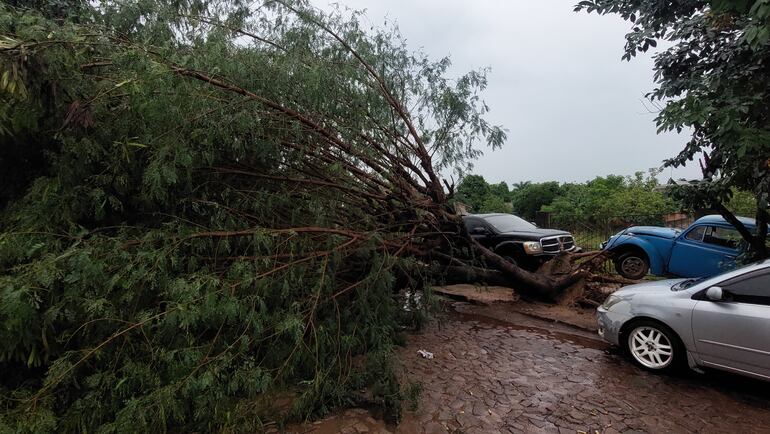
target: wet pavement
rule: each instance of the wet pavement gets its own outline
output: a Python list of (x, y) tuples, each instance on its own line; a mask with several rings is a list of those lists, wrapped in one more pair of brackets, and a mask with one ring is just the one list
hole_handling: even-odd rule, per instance
[[(456, 302), (447, 317), (411, 337), (399, 356), (406, 378), (423, 384), (417, 411), (407, 413), (399, 427), (389, 426), (374, 419), (364, 410), (349, 410), (315, 423), (296, 428), (293, 432), (394, 433), (560, 433), (673, 432), (678, 433), (701, 432), (770, 433), (770, 384), (728, 374), (710, 372), (706, 374), (685, 373), (672, 376), (651, 374), (637, 368), (621, 355), (590, 333), (563, 325), (535, 319), (495, 306), (476, 306)], [(423, 358), (417, 352), (420, 348), (434, 353), (434, 359)]]

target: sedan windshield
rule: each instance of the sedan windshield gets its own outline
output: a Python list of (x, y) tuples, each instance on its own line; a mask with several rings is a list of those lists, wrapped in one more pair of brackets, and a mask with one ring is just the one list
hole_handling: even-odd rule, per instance
[(497, 230), (500, 232), (527, 231), (537, 229), (537, 227), (523, 219), (514, 215), (507, 214), (503, 215), (498, 215), (487, 217), (484, 219), (493, 226)]
[(672, 285), (671, 289), (674, 291), (678, 291), (687, 289), (692, 287), (708, 279), (717, 279), (721, 276), (725, 275), (752, 267), (761, 264), (770, 262), (770, 258), (756, 261), (743, 265), (731, 270), (726, 270), (716, 275), (689, 279), (684, 280)]

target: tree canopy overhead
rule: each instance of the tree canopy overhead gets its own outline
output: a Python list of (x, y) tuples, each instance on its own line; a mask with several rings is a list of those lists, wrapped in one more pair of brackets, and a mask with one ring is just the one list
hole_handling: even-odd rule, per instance
[[(675, 167), (687, 164), (702, 155), (700, 163), (706, 183), (679, 189), (677, 196), (691, 207), (708, 207), (717, 209), (738, 228), (749, 243), (755, 256), (768, 257), (766, 242), (770, 193), (770, 0), (693, 0), (673, 2), (668, 1), (618, 0), (588, 0), (577, 3), (576, 9), (603, 14), (617, 14), (631, 23), (631, 31), (627, 33), (624, 60), (657, 46), (658, 40), (667, 40), (671, 46), (655, 55), (655, 80), (657, 87), (648, 96), (663, 107), (656, 119), (660, 131), (692, 131), (691, 138), (676, 156), (666, 161), (666, 165)], [(735, 189), (751, 192), (755, 198), (759, 233), (751, 234), (726, 207)]]

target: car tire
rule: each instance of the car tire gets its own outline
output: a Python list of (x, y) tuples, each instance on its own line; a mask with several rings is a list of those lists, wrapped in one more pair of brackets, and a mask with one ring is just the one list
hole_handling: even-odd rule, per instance
[(687, 355), (684, 346), (678, 336), (673, 330), (661, 323), (649, 320), (639, 320), (630, 324), (624, 336), (623, 342), (626, 352), (637, 366), (652, 372), (673, 372), (678, 370), (685, 364)]
[(636, 252), (627, 252), (622, 254), (614, 261), (616, 270), (623, 277), (633, 280), (639, 280), (645, 277), (649, 271), (649, 261), (645, 254)]

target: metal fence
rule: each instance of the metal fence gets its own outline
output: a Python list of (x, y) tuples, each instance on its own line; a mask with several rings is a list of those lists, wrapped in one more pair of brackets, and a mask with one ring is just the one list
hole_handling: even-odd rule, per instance
[(600, 244), (604, 242), (611, 236), (626, 228), (634, 226), (662, 226), (683, 229), (689, 226), (694, 220), (694, 216), (683, 213), (648, 215), (631, 215), (617, 216), (589, 221), (578, 221), (553, 213), (542, 212), (538, 214), (536, 221), (537, 225), (543, 228), (564, 230), (571, 232), (577, 245), (588, 251), (600, 249)]

